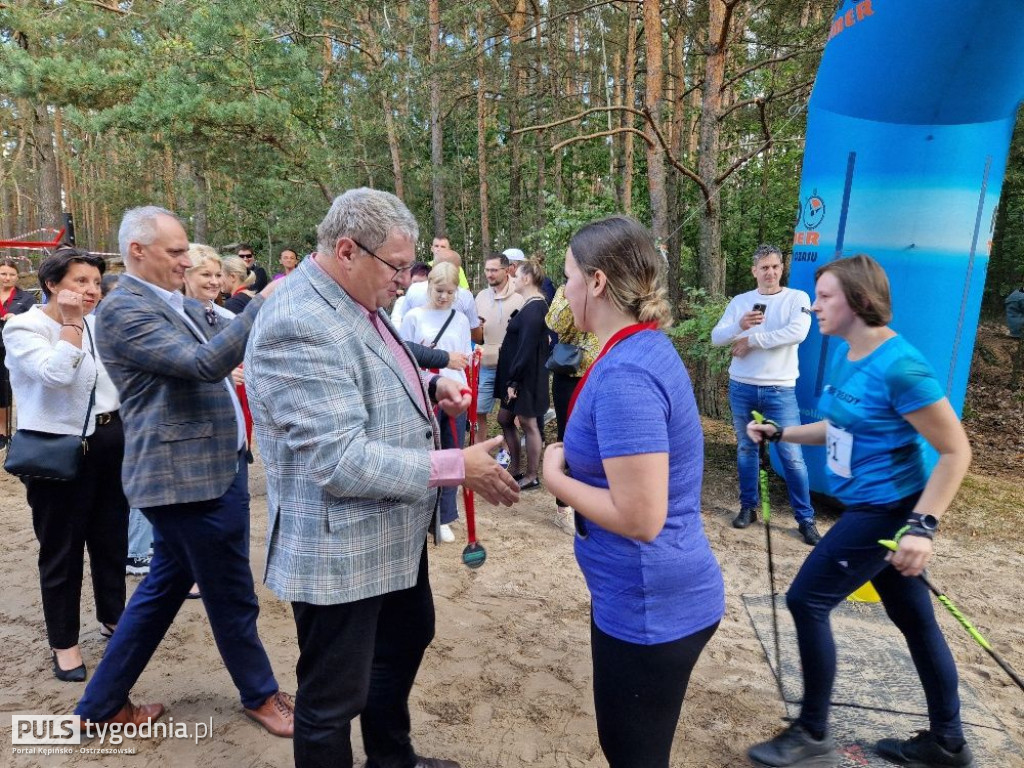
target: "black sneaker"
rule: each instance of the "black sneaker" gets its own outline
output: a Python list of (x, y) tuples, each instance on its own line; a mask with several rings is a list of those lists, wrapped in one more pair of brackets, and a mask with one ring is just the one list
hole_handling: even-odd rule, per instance
[(743, 529), (747, 527), (757, 519), (757, 507), (743, 507), (732, 522), (733, 527), (739, 529)]
[(941, 745), (930, 731), (919, 731), (915, 737), (906, 740), (892, 739), (884, 739), (877, 742), (876, 749), (880, 756), (891, 762), (912, 768), (967, 768), (973, 765), (973, 756), (968, 745), (964, 744), (958, 752), (952, 752)]
[(827, 735), (821, 740), (815, 740), (798, 722), (794, 722), (785, 730), (769, 741), (755, 745), (748, 750), (747, 756), (758, 768), (781, 768), (791, 766), (802, 768), (829, 768), (837, 764), (839, 758), (833, 739)]
[(126, 575), (144, 575), (149, 574), (151, 562), (151, 557), (147, 556), (145, 557), (128, 557), (126, 561)]
[(822, 537), (817, 529), (814, 521), (810, 520), (799, 524), (798, 528), (804, 542), (810, 546), (814, 546), (819, 543)]

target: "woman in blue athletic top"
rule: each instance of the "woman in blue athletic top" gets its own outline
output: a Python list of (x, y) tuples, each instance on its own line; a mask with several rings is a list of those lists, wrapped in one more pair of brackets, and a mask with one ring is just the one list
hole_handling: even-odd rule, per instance
[[(865, 582), (871, 579), (891, 619), (905, 636), (926, 697), (931, 728), (908, 740), (882, 739), (875, 748), (888, 761), (907, 766), (971, 766), (973, 760), (962, 731), (956, 666), (935, 618), (929, 591), (918, 576), (931, 558), (938, 518), (950, 505), (971, 460), (967, 436), (924, 356), (887, 326), (892, 314), (888, 281), (882, 268), (868, 256), (860, 255), (828, 263), (816, 272), (816, 300), (812, 306), (822, 334), (841, 338), (819, 405), (822, 421), (795, 427), (748, 424), (750, 439), (826, 446), (829, 490), (845, 507), (843, 514), (804, 563), (786, 596), (796, 627), (804, 681), (803, 706), (798, 720), (772, 740), (752, 747), (748, 754), (757, 766), (830, 766), (838, 758), (826, 724), (836, 668), (836, 653), (828, 617), (832, 609)], [(925, 474), (921, 437), (940, 454), (930, 477)], [(892, 538), (903, 528), (896, 553), (890, 554), (876, 542)]]
[(619, 216), (588, 224), (573, 237), (566, 255), (566, 295), (577, 328), (596, 334), (602, 352), (582, 380), (571, 402), (564, 442), (549, 445), (544, 458), (545, 489), (576, 510), (575, 553), (592, 596), (592, 647), (595, 707), (600, 745), (612, 768), (667, 766), (691, 670), (724, 614), (724, 589), (720, 569), (707, 541), (700, 516), (704, 440), (690, 381), (677, 352), (661, 329), (672, 323), (664, 285), (665, 263), (647, 231), (633, 219)]

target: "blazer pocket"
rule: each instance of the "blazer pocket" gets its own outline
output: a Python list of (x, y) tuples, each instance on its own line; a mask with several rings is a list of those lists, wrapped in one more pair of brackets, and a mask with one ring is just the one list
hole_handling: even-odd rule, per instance
[(208, 438), (213, 436), (214, 431), (212, 422), (188, 422), (186, 423), (164, 424), (159, 425), (158, 432), (161, 442), (175, 442), (203, 438)]
[(383, 506), (382, 500), (372, 499), (348, 499), (327, 506), (328, 530), (333, 533), (373, 517), (377, 517), (381, 513)]

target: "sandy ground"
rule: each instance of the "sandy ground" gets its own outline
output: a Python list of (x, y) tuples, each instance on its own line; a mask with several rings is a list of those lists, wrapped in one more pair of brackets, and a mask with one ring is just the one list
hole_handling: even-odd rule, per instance
[[(596, 737), (591, 696), (587, 593), (572, 554), (571, 538), (550, 524), (553, 501), (544, 491), (532, 491), (513, 509), (496, 509), (478, 502), (478, 535), (487, 548), (487, 563), (475, 572), (460, 563), (466, 529), (456, 526), (458, 542), (430, 550), (431, 576), (437, 612), (437, 637), (428, 652), (412, 696), (414, 741), (421, 754), (457, 759), (467, 768), (584, 767), (604, 765)], [(246, 719), (213, 642), (201, 603), (188, 600), (132, 694), (137, 702), (163, 701), (175, 723), (213, 722), (213, 736), (197, 743), (171, 738), (133, 742), (134, 755), (31, 756), (12, 753), (10, 714), (70, 713), (84, 686), (57, 682), (52, 676), (42, 620), (35, 561), (37, 549), (21, 484), (0, 472), (0, 659), (0, 765), (203, 766), (290, 766), (291, 742), (270, 736)], [(742, 603), (742, 595), (764, 595), (769, 591), (762, 530), (732, 530), (735, 478), (725, 473), (709, 471), (704, 488), (704, 525), (725, 573), (727, 614), (695, 670), (677, 734), (672, 765), (706, 768), (746, 765), (745, 748), (778, 729), (783, 712), (769, 668)], [(1023, 555), (1021, 540), (987, 540), (966, 535), (942, 537), (932, 574), (1017, 670), (1024, 670)], [(1024, 696), (948, 616), (942, 619), (963, 676), (1020, 747), (1024, 747)], [(297, 652), (290, 609), (259, 584), (260, 632), (284, 690), (294, 690)], [(779, 503), (774, 540), (779, 585), (788, 585), (808, 550), (797, 537), (788, 509)], [(253, 566), (259, 583), (262, 572), (266, 509), (262, 475), (257, 464), (252, 475)], [(91, 611), (91, 593), (87, 582), (83, 599), (82, 650), (91, 673), (105, 647)], [(356, 736), (357, 763), (362, 753)]]

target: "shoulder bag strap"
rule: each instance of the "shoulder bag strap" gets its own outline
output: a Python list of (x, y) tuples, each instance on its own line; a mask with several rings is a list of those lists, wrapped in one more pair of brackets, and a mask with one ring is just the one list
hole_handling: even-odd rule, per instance
[(456, 310), (452, 309), (450, 314), (433, 340), (430, 344), (430, 348), (434, 349), (441, 338), (455, 315)]
[[(96, 374), (90, 395), (90, 400), (87, 409), (85, 419), (82, 430), (81, 439), (84, 443), (95, 400), (97, 383), (98, 383), (98, 369)], [(95, 348), (91, 331), (88, 324), (83, 317), (83, 326), (88, 337), (92, 356), (95, 364), (96, 358)]]

